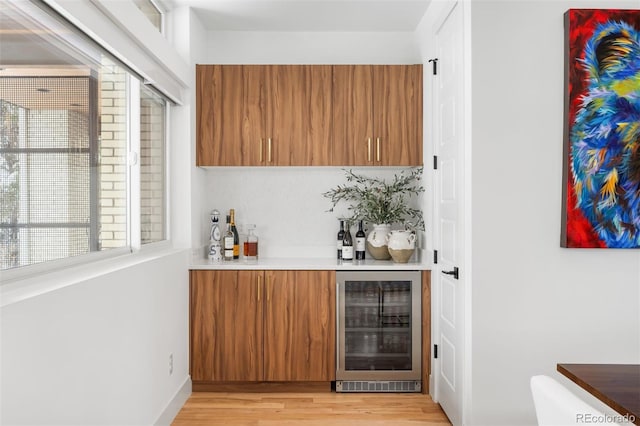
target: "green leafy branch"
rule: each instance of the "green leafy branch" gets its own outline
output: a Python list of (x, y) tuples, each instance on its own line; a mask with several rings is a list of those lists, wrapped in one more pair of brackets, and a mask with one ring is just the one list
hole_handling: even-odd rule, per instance
[(424, 222), (421, 210), (410, 206), (408, 202), (411, 197), (416, 196), (425, 191), (420, 183), (423, 167), (406, 169), (395, 175), (391, 182), (381, 179), (357, 174), (350, 170), (345, 170), (347, 183), (336, 187), (322, 194), (326, 198), (330, 199), (332, 206), (330, 212), (341, 202), (349, 203), (348, 210), (350, 215), (343, 219), (351, 223), (361, 220), (374, 224), (387, 224), (400, 223), (411, 229), (424, 229)]

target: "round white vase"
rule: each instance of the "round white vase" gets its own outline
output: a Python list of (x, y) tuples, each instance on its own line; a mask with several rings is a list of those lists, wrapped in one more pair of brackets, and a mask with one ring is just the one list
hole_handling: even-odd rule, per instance
[(415, 245), (416, 235), (412, 231), (400, 230), (395, 231), (390, 231), (388, 238), (388, 251), (395, 263), (407, 263), (415, 251)]
[(372, 257), (377, 260), (386, 260), (390, 259), (387, 243), (389, 233), (391, 228), (391, 224), (374, 224), (372, 230), (367, 237), (366, 242), (366, 246), (367, 250)]

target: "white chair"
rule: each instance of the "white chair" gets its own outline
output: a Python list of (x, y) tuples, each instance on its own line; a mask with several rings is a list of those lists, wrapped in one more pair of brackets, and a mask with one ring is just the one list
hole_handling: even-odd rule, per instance
[(618, 423), (612, 422), (612, 416), (607, 416), (603, 413), (575, 395), (557, 381), (550, 377), (541, 375), (531, 377), (530, 384), (534, 402), (536, 414), (539, 426), (607, 425), (613, 425), (622, 426)]

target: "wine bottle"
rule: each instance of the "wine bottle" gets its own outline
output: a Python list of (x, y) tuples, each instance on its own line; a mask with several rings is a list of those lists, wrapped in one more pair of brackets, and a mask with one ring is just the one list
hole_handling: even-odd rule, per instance
[(340, 219), (340, 229), (337, 235), (337, 259), (340, 260), (342, 259), (342, 252), (344, 233), (345, 235), (344, 226), (344, 221)]
[(223, 242), (224, 248), (224, 261), (232, 261), (234, 257), (233, 255), (234, 241), (234, 235), (231, 228), (231, 216), (227, 214), (226, 219), (226, 231)]
[(234, 240), (233, 241), (233, 259), (239, 259), (240, 250), (239, 239), (239, 234), (236, 227), (235, 222), (235, 211), (234, 209), (230, 209), (230, 215), (231, 223), (230, 221), (231, 228), (231, 232), (232, 230)]
[(355, 252), (356, 256), (355, 256), (357, 260), (365, 260), (365, 233), (363, 229), (363, 222), (361, 219), (359, 222), (358, 230), (356, 234)]
[(344, 236), (342, 242), (342, 260), (347, 261), (353, 261), (354, 251), (353, 242), (350, 230), (348, 224), (344, 232)]

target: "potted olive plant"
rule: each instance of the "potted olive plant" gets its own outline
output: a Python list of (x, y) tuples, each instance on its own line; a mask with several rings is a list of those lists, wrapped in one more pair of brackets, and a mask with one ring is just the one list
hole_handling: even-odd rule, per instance
[(348, 216), (343, 219), (348, 223), (353, 223), (360, 220), (370, 223), (373, 227), (367, 238), (367, 250), (374, 259), (389, 259), (390, 255), (387, 245), (388, 237), (392, 225), (397, 224), (403, 225), (405, 229), (412, 231), (424, 229), (424, 222), (421, 210), (412, 206), (409, 202), (412, 197), (417, 197), (424, 189), (421, 184), (422, 167), (403, 170), (389, 181), (383, 179), (361, 175), (349, 170), (345, 171), (347, 183), (343, 185), (339, 185), (323, 194), (323, 196), (330, 199), (332, 203), (331, 212), (340, 203), (348, 203)]

